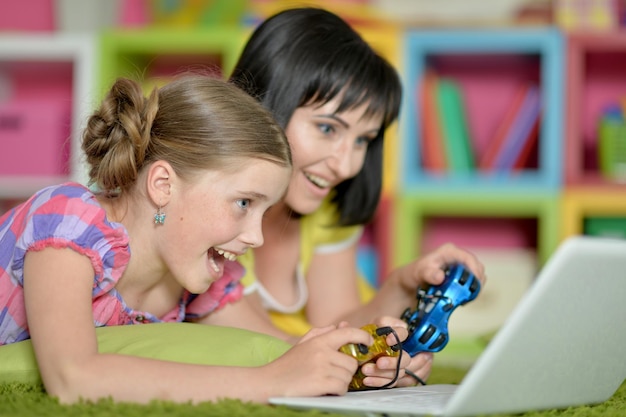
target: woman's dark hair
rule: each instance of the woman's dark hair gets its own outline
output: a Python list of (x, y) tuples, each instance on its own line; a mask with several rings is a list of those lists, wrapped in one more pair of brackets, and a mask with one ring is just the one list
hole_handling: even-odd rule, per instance
[(368, 147), (363, 168), (354, 178), (348, 179), (337, 186), (334, 201), (339, 209), (339, 225), (352, 225), (368, 223), (374, 215), (380, 198), (382, 186), (382, 159), (384, 131), (398, 116), (401, 100), (402, 89), (399, 77), (394, 68), (371, 48), (354, 29), (333, 13), (317, 8), (296, 8), (280, 12), (263, 22), (254, 32), (245, 47), (230, 79), (258, 100), (271, 111), (280, 125), (285, 128), (297, 107), (312, 104), (323, 105), (342, 93), (342, 101), (337, 111), (341, 112), (368, 103), (367, 115), (383, 116), (383, 122), (376, 138)]

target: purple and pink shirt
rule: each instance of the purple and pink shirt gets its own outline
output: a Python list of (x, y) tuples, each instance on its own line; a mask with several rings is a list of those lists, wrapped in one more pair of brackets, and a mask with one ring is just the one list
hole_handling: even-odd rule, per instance
[(237, 262), (226, 262), (224, 275), (212, 284), (205, 293), (199, 294), (184, 292), (177, 306), (164, 316), (156, 317), (148, 312), (136, 311), (127, 306), (115, 288), (131, 257), (128, 233), (122, 224), (108, 221), (105, 212), (93, 193), (86, 187), (76, 183), (67, 183), (42, 189), (25, 202), (0, 217), (0, 345), (22, 341), (30, 337), (24, 302), (24, 259), (27, 252), (41, 250), (48, 247), (61, 248), (70, 248), (90, 259), (94, 272), (92, 294), (93, 318), (95, 327), (160, 322), (180, 322), (204, 316), (241, 297), (243, 288), (240, 280), (245, 271)]

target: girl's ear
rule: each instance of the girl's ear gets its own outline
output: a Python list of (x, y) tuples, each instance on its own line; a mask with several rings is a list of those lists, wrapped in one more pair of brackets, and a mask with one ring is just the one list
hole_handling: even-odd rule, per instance
[(171, 196), (171, 186), (175, 173), (172, 167), (167, 161), (160, 160), (151, 164), (148, 170), (147, 177), (147, 191), (150, 198), (156, 207), (164, 207), (169, 203)]

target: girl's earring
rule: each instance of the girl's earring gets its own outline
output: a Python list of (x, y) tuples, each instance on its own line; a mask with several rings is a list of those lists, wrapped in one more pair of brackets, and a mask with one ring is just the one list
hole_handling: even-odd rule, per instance
[(165, 220), (166, 215), (162, 212), (162, 208), (159, 204), (158, 208), (157, 213), (154, 214), (154, 223), (157, 225), (163, 225)]

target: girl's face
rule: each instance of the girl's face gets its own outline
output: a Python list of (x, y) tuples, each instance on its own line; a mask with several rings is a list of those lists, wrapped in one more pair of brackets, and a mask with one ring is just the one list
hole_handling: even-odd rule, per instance
[(374, 117), (363, 116), (368, 104), (340, 113), (335, 112), (339, 105), (342, 97), (338, 96), (322, 106), (315, 104), (297, 108), (294, 112), (286, 127), (285, 131), (291, 147), (293, 162), (293, 171), (285, 202), (294, 211), (301, 214), (310, 214), (319, 208), (323, 200), (334, 187), (345, 180), (356, 176), (363, 166), (368, 144), (375, 139), (382, 124), (382, 116)]
[(163, 210), (167, 217), (163, 225), (154, 225), (164, 229), (164, 239), (159, 239), (161, 245), (160, 252), (167, 267), (181, 286), (193, 293), (201, 293), (207, 290), (210, 284), (221, 277), (224, 271), (225, 258), (233, 260), (250, 248), (257, 247), (263, 244), (263, 239), (261, 226), (264, 213), (284, 196), (290, 177), (291, 169), (262, 159), (246, 158), (240, 160), (228, 170), (207, 171), (191, 182), (172, 187), (172, 198)]

